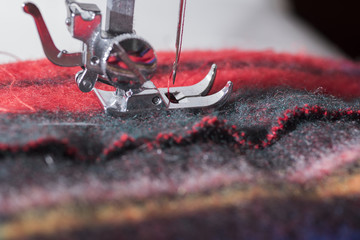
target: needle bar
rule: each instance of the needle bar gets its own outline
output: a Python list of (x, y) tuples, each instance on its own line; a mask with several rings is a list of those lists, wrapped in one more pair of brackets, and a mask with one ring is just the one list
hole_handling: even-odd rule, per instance
[(107, 7), (106, 24), (106, 28), (105, 28), (108, 33), (116, 35), (124, 33), (132, 33), (133, 31), (133, 20), (135, 4), (135, 0), (107, 0)]

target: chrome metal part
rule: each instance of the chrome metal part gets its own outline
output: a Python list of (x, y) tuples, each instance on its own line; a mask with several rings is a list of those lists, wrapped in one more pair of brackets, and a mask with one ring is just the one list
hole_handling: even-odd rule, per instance
[(105, 28), (107, 32), (113, 35), (116, 35), (124, 33), (133, 33), (133, 19), (135, 3), (135, 0), (107, 0), (106, 28)]
[(122, 34), (109, 40), (107, 47), (103, 49), (100, 62), (101, 72), (121, 89), (134, 88), (138, 88), (154, 75), (157, 65), (157, 57), (154, 50), (149, 43), (140, 37), (134, 34)]
[(33, 3), (24, 3), (23, 8), (25, 12), (33, 16), (42, 44), (45, 54), (50, 61), (57, 65), (66, 67), (75, 66), (82, 66), (82, 53), (67, 54), (65, 50), (61, 51), (57, 48), (53, 42), (49, 32), (39, 10)]
[(142, 111), (147, 110), (171, 109), (216, 108), (220, 107), (228, 101), (232, 90), (232, 83), (228, 82), (225, 87), (216, 93), (211, 95), (207, 95), (213, 85), (216, 74), (216, 65), (214, 64), (205, 78), (195, 85), (183, 87), (170, 88), (170, 97), (167, 88), (156, 88), (154, 84), (150, 81), (146, 82), (142, 87), (143, 90), (138, 93), (134, 94), (130, 97), (125, 96), (125, 94), (119, 95), (114, 91), (107, 91), (96, 89), (94, 90), (104, 108), (105, 112), (112, 115), (118, 115), (135, 114)]
[[(81, 74), (81, 79), (77, 78), (76, 81), (81, 91), (88, 92), (92, 90), (99, 76), (103, 77), (112, 85), (122, 89), (139, 88), (145, 82), (152, 77), (156, 69), (157, 63), (157, 58), (154, 50), (150, 44), (140, 37), (132, 33), (113, 35), (101, 32), (101, 22), (102, 16), (98, 7), (94, 4), (79, 3), (73, 0), (66, 0), (68, 11), (68, 16), (65, 22), (68, 27), (70, 34), (77, 39), (83, 41), (83, 53), (68, 54), (65, 50), (61, 51), (56, 48), (48, 31), (39, 9), (33, 3), (25, 3), (23, 7), (25, 12), (30, 14), (34, 17), (46, 56), (54, 63), (61, 66), (82, 66), (85, 70), (85, 74)], [(114, 1), (108, 1), (114, 11), (120, 7), (116, 5), (122, 3), (129, 7), (133, 7), (134, 1)], [(117, 18), (110, 18), (114, 20), (121, 20)]]
[(87, 70), (89, 69), (84, 69), (76, 74), (75, 79), (77, 84), (79, 88), (82, 92), (89, 92), (93, 89), (98, 78), (98, 75), (92, 71)]
[(185, 20), (186, 0), (180, 0), (179, 11), (179, 15), (177, 32), (176, 41), (176, 55), (175, 60), (173, 64), (173, 70), (172, 74), (173, 84), (174, 84), (176, 79), (179, 61), (180, 60), (181, 46), (182, 48), (183, 33)]
[[(157, 57), (151, 45), (133, 32), (133, 17), (135, 0), (108, 0), (108, 12), (106, 22), (106, 32), (101, 32), (102, 13), (95, 4), (79, 3), (74, 0), (65, 0), (69, 14), (65, 22), (72, 37), (82, 41), (83, 47), (81, 52), (69, 54), (66, 50), (59, 50), (54, 43), (38, 8), (33, 3), (24, 3), (23, 10), (34, 18), (46, 56), (55, 64), (68, 67), (73, 66), (79, 66), (83, 68), (75, 77), (76, 83), (81, 91), (86, 92), (93, 90), (98, 97), (104, 108), (105, 112), (115, 115), (121, 115), (140, 112), (144, 110), (163, 109), (198, 108), (212, 108), (219, 107), (227, 101), (232, 89), (232, 83), (228, 82), (224, 88), (217, 93), (207, 96), (212, 86), (216, 76), (216, 65), (212, 66), (210, 71), (204, 79), (193, 86), (165, 88), (156, 88), (151, 79), (155, 72), (157, 65)], [(95, 89), (95, 83), (100, 80), (114, 87), (118, 90), (112, 92)]]

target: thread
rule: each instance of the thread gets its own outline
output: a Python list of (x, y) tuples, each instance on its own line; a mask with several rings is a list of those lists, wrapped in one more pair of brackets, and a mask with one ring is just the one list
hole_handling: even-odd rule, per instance
[(22, 61), (19, 57), (14, 54), (8, 52), (2, 51), (0, 51), (0, 54), (10, 57), (17, 61)]
[[(0, 67), (1, 70), (7, 74), (13, 79), (9, 87), (9, 90), (12, 96), (13, 95), (15, 97), (18, 102), (26, 107), (30, 110), (34, 112), (37, 111), (34, 108), (24, 102), (15, 94), (14, 95), (13, 88), (12, 90), (14, 84), (16, 80), (16, 78), (13, 74), (2, 67)], [(10, 109), (0, 108), (0, 110), (6, 112), (10, 112)]]

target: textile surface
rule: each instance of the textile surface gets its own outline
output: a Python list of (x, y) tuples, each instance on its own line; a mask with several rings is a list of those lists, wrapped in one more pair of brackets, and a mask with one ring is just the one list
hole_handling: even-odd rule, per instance
[[(176, 85), (191, 85), (203, 79), (213, 62), (218, 64), (218, 74), (211, 94), (221, 89), (229, 79), (234, 83), (234, 92), (229, 103), (219, 109), (208, 111), (179, 110), (173, 111), (149, 111), (126, 118), (115, 118), (104, 114), (100, 104), (93, 93), (81, 93), (75, 84), (74, 74), (81, 69), (57, 67), (45, 60), (21, 62), (0, 66), (0, 239), (224, 239), (360, 239), (360, 123), (360, 64), (344, 60), (338, 61), (299, 55), (279, 54), (271, 52), (245, 52), (229, 50), (213, 52), (184, 52)], [(158, 53), (159, 67), (153, 81), (159, 87), (167, 87), (174, 53)]]

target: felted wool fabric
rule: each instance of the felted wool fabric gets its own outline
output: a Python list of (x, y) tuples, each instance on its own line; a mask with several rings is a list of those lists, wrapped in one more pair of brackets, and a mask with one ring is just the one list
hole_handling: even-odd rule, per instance
[[(338, 61), (300, 55), (278, 54), (271, 52), (246, 52), (229, 50), (213, 52), (183, 52), (176, 86), (190, 85), (202, 80), (213, 62), (218, 65), (218, 74), (211, 93), (220, 89), (229, 81), (234, 82), (234, 92), (229, 103), (217, 110), (207, 111), (178, 110), (174, 111), (149, 111), (126, 118), (115, 118), (104, 114), (101, 105), (93, 93), (81, 93), (75, 84), (74, 74), (81, 69), (57, 67), (45, 60), (21, 62), (0, 66), (0, 239), (243, 239), (360, 239), (360, 160), (360, 64), (344, 60)], [(159, 87), (166, 87), (171, 70), (174, 53), (158, 53), (159, 66), (153, 81)]]

